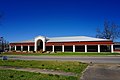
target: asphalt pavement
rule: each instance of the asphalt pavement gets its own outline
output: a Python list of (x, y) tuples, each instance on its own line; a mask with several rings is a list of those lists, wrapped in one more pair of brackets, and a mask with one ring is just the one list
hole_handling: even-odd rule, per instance
[(120, 56), (98, 56), (100, 57), (96, 56), (89, 56), (91, 57), (85, 56), (26, 56), (14, 55), (10, 55), (12, 56), (8, 56), (7, 55), (8, 59), (17, 60), (52, 60), (67, 61), (79, 61), (87, 63), (92, 63), (90, 62), (95, 63), (120, 63)]
[(80, 80), (120, 80), (120, 64), (94, 64), (90, 66), (86, 69), (86, 70), (82, 76)]
[[(52, 60), (67, 61), (78, 61), (88, 63), (92, 63), (84, 72), (81, 78), (81, 80), (120, 80), (119, 74), (120, 72), (120, 56), (26, 56), (14, 55), (10, 55), (6, 57), (9, 59), (16, 60), (48, 60), (48, 61)], [(2, 60), (2, 57), (1, 58)]]

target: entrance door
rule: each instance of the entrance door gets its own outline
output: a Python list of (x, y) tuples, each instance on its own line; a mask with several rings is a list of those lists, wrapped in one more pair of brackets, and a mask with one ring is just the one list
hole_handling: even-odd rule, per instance
[(42, 40), (38, 40), (37, 43), (37, 51), (43, 51), (43, 44)]

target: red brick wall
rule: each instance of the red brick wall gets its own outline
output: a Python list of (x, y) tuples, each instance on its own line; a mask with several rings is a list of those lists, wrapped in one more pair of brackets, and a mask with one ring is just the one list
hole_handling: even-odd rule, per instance
[[(104, 45), (109, 45), (114, 43), (111, 41), (90, 41), (88, 42), (48, 42), (44, 45), (49, 46), (53, 46), (51, 45), (59, 46), (63, 45), (67, 46), (78, 45), (99, 45), (97, 44)], [(15, 46), (13, 45), (19, 46), (23, 45), (24, 46), (29, 46), (27, 45), (32, 46), (34, 46), (34, 42), (30, 42), (32, 43), (10, 43), (10, 46)]]
[(30, 43), (10, 43), (10, 46), (16, 46), (14, 45), (18, 46), (22, 46), (20, 45), (26, 46), (30, 45), (28, 46), (34, 46), (34, 43), (32, 42)]
[(50, 42), (46, 43), (46, 46), (53, 46), (51, 45), (59, 46), (63, 45), (67, 46), (76, 45), (99, 45), (97, 44), (104, 45), (109, 45), (114, 43), (111, 41), (90, 41), (88, 42)]

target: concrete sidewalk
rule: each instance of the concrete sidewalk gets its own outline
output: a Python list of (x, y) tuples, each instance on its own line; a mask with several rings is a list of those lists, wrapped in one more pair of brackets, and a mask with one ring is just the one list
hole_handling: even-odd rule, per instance
[(82, 76), (80, 80), (120, 80), (120, 64), (95, 64), (93, 65), (88, 67)]
[(25, 68), (19, 67), (5, 66), (0, 66), (0, 69), (6, 69), (13, 70), (22, 71), (33, 72), (37, 73), (50, 74), (57, 75), (70, 76), (77, 76), (77, 74), (70, 72), (66, 72), (53, 70), (44, 69), (32, 68)]

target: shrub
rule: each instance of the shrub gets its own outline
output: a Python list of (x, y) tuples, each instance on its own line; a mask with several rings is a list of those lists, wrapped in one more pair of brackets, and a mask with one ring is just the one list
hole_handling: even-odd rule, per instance
[(42, 73), (37, 73), (40, 74)]
[(14, 78), (14, 76), (12, 75), (8, 76), (11, 78)]
[(24, 77), (24, 75), (19, 76), (22, 77)]
[(68, 68), (68, 71), (70, 71), (70, 68)]
[(44, 66), (44, 64), (41, 65)]
[(48, 74), (49, 76), (53, 76), (53, 74)]
[(54, 75), (59, 78), (60, 76), (56, 74)]

